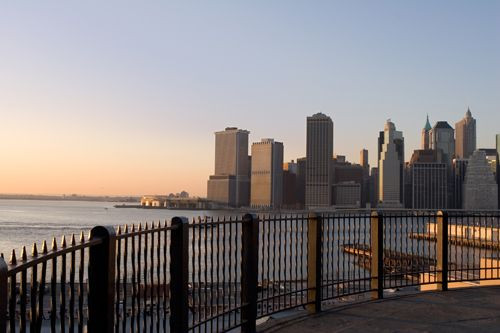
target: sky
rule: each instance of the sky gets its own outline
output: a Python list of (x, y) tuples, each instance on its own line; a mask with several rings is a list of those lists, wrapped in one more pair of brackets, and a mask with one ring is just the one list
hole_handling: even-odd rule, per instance
[(495, 133), (500, 133), (500, 1), (249, 1), (6, 1), (0, 3), (0, 193), (125, 195), (162, 194), (184, 190), (193, 195), (206, 196), (206, 181), (214, 168), (214, 132), (232, 126), (250, 130), (250, 143), (269, 137), (284, 142), (285, 161), (305, 156), (306, 117), (320, 111), (334, 120), (334, 152), (358, 163), (361, 148), (368, 148), (372, 166), (376, 165), (377, 135), (389, 117), (404, 132), (407, 160), (419, 145), (421, 129), (428, 113), (431, 121), (446, 120), (452, 125), (463, 117), (468, 106), (477, 120), (478, 147), (495, 147)]

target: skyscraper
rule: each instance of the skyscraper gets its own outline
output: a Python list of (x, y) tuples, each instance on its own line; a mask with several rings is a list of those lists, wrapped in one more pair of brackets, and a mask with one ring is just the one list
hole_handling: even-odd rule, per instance
[(369, 172), (368, 154), (368, 150), (366, 149), (362, 149), (360, 152), (360, 165), (364, 168), (362, 169), (368, 170), (368, 174)]
[(297, 170), (296, 181), (297, 195), (297, 199), (298, 207), (303, 208), (304, 208), (305, 204), (305, 187), (306, 181), (307, 165), (307, 161), (306, 157), (302, 157), (297, 159)]
[(368, 150), (364, 149), (362, 149), (360, 153), (360, 165), (362, 166), (363, 170), (363, 183), (361, 187), (362, 198), (361, 203), (361, 207), (365, 207), (367, 205), (366, 204), (370, 202), (370, 183), (369, 179), (370, 175), (370, 166), (368, 160)]
[(496, 174), (498, 190), (498, 206), (500, 209), (500, 134), (497, 134), (496, 137), (496, 142), (497, 160), (497, 167)]
[(463, 119), (456, 123), (455, 126), (456, 143), (455, 144), (455, 154), (456, 158), (463, 159), (469, 158), (476, 149), (476, 120), (472, 117), (470, 109), (468, 109)]
[(453, 198), (454, 202), (451, 208), (458, 209), (463, 209), (463, 186), (465, 178), (466, 171), (467, 169), (468, 159), (453, 159)]
[(310, 209), (316, 207), (327, 207), (332, 205), (332, 196), (331, 189), (332, 181), (331, 160), (333, 156), (333, 122), (331, 118), (321, 113), (318, 113), (307, 118), (307, 133), (306, 156), (307, 161), (306, 168), (306, 207)]
[(434, 150), (442, 149), (443, 157), (447, 165), (451, 165), (453, 159), (455, 154), (455, 144), (454, 131), (452, 127), (445, 121), (438, 121), (430, 131), (430, 137), (429, 135), (430, 143), (430, 148)]
[(272, 139), (262, 139), (261, 142), (252, 143), (252, 154), (251, 199), (251, 206), (263, 208), (277, 208), (281, 207), (283, 200), (283, 144), (280, 142), (276, 142)]
[(370, 207), (372, 208), (376, 208), (379, 200), (378, 201), (379, 180), (379, 176), (378, 167), (373, 167), (372, 166), (369, 180), (370, 198), (369, 196)]
[(384, 130), (383, 142), (380, 147), (381, 139), (379, 136), (380, 157), (379, 162), (379, 206), (386, 207), (402, 207), (404, 200), (403, 188), (404, 184), (404, 139), (401, 131), (396, 131), (395, 124), (388, 120), (385, 125)]
[(481, 209), (494, 210), (498, 209), (498, 187), (492, 171), (487, 162), (485, 152), (483, 151), (476, 150), (469, 159), (465, 176), (464, 187), (464, 209), (469, 210), (477, 210)]
[(432, 128), (429, 121), (429, 117), (427, 114), (426, 123), (423, 129), (422, 129), (421, 148), (422, 150), (426, 150), (430, 149), (430, 131)]
[[(332, 160), (332, 185), (333, 183), (332, 191), (336, 188), (338, 192), (332, 192), (333, 197), (332, 198), (332, 202), (335, 206), (339, 206), (339, 202), (336, 201), (336, 197), (335, 195), (339, 193), (339, 190), (342, 191), (347, 188), (341, 186), (335, 187), (335, 185), (341, 184), (351, 183), (358, 184), (360, 192), (361, 197), (356, 200), (360, 202), (355, 205), (359, 207), (363, 207), (366, 203), (363, 196), (363, 188), (365, 177), (365, 169), (360, 165), (356, 164), (352, 164), (346, 161), (344, 156), (340, 156), (336, 155), (338, 156)], [(348, 188), (352, 188), (351, 186)]]
[(212, 201), (225, 205), (233, 207), (239, 207), (249, 205), (249, 192), (250, 188), (249, 175), (248, 138), (249, 131), (243, 130), (233, 127), (229, 127), (222, 131), (215, 133), (215, 174), (210, 176), (207, 185), (207, 198)]
[(412, 192), (412, 203), (411, 208), (416, 209), (444, 209), (448, 208), (448, 179), (447, 174), (448, 168), (446, 164), (441, 162), (441, 150), (415, 150), (410, 161), (410, 168)]

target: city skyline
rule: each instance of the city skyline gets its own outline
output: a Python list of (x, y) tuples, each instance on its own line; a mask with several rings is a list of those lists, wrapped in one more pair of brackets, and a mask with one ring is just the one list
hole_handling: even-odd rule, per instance
[(32, 2), (2, 4), (0, 12), (1, 61), (0, 104), (3, 125), (0, 131), (0, 193), (127, 195), (160, 194), (185, 190), (194, 195), (206, 196), (206, 176), (213, 173), (214, 132), (228, 126), (249, 129), (249, 144), (270, 136), (284, 144), (284, 162), (306, 155), (306, 116), (319, 112), (327, 114), (335, 122), (334, 153), (357, 163), (360, 149), (368, 149), (370, 166), (376, 166), (377, 136), (386, 119), (391, 118), (404, 134), (407, 153), (418, 149), (427, 113), (434, 122), (445, 121), (452, 125), (461, 120), (469, 106), (477, 123), (477, 148), (494, 148), (500, 120), (500, 41), (499, 2), (424, 2), (411, 4), (392, 1), (381, 3), (322, 3), (312, 6), (303, 3), (239, 4), (224, 2), (203, 5), (186, 2), (155, 3), (131, 5), (91, 2), (70, 5), (50, 1), (44, 4)]

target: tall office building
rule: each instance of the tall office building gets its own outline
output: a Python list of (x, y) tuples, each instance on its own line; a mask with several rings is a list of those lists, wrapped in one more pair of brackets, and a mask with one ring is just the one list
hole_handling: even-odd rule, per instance
[(363, 168), (364, 169), (368, 171), (367, 173), (369, 173), (369, 169), (368, 154), (368, 150), (366, 149), (362, 149), (360, 152), (360, 164)]
[(497, 170), (496, 174), (498, 189), (498, 206), (500, 209), (500, 134), (497, 134), (496, 137), (496, 142), (497, 160)]
[[(365, 207), (366, 201), (363, 196), (363, 189), (365, 177), (365, 169), (360, 165), (356, 164), (352, 164), (346, 161), (344, 156), (338, 156), (332, 160), (332, 191), (337, 188), (337, 193), (344, 190), (344, 187), (336, 187), (334, 186), (340, 184), (351, 183), (358, 184), (360, 192), (361, 197), (356, 200), (360, 202), (356, 204), (359, 207)], [(335, 206), (341, 205), (336, 200), (337, 197), (335, 192), (331, 192), (333, 193), (332, 202)]]
[(490, 168), (495, 175), (496, 175), (497, 156), (497, 152), (496, 148), (479, 148), (476, 150), (482, 151), (485, 153), (486, 159)]
[(369, 193), (370, 197), (369, 198), (370, 208), (376, 208), (379, 200), (378, 199), (379, 180), (379, 176), (378, 167), (372, 167), (369, 179), (369, 189), (370, 189)]
[(249, 194), (250, 188), (249, 171), (250, 169), (248, 151), (248, 139), (249, 131), (243, 130), (233, 127), (229, 127), (222, 131), (215, 133), (215, 170), (214, 175), (211, 175), (207, 183), (207, 198), (222, 205), (236, 207), (247, 206), (249, 203)]
[(443, 158), (448, 165), (451, 165), (453, 159), (455, 154), (455, 144), (454, 129), (445, 121), (438, 121), (430, 131), (430, 137), (429, 135), (430, 145), (430, 149), (436, 150), (441, 149), (443, 154)]
[(369, 204), (370, 200), (370, 166), (368, 160), (368, 150), (364, 149), (363, 148), (360, 152), (360, 165), (362, 166), (363, 170), (363, 183), (361, 187), (362, 198), (361, 203), (361, 207), (365, 207), (368, 202)]
[(347, 181), (345, 182), (340, 182), (333, 185), (333, 192), (334, 206), (337, 208), (361, 208), (361, 185), (353, 181)]
[(466, 171), (467, 169), (468, 159), (453, 159), (453, 198), (454, 202), (451, 208), (458, 209), (463, 209), (463, 186), (465, 178)]
[(306, 208), (325, 207), (331, 206), (332, 202), (332, 198), (331, 187), (332, 183), (331, 160), (333, 156), (333, 122), (331, 118), (321, 113), (318, 113), (307, 118), (307, 133), (306, 156), (307, 161), (306, 174), (306, 189), (305, 194)]
[(404, 200), (404, 139), (401, 131), (396, 131), (395, 124), (388, 120), (385, 125), (382, 145), (379, 137), (379, 187), (379, 206), (384, 207), (402, 207)]
[(487, 162), (485, 151), (476, 150), (469, 159), (465, 176), (464, 185), (464, 209), (469, 210), (479, 210), (483, 209), (490, 210), (494, 210), (498, 209), (498, 187), (492, 171)]
[(410, 168), (412, 192), (412, 205), (408, 208), (419, 209), (444, 209), (448, 208), (448, 179), (447, 174), (448, 168), (446, 163), (442, 163), (441, 150), (415, 150), (410, 161)]
[(302, 157), (297, 159), (297, 172), (296, 177), (297, 199), (297, 203), (299, 208), (304, 208), (305, 204), (305, 187), (306, 181), (307, 165), (307, 161), (305, 157)]
[(251, 207), (262, 208), (277, 208), (281, 207), (283, 199), (283, 144), (280, 142), (276, 142), (272, 139), (262, 139), (261, 142), (252, 143), (251, 188)]
[(469, 158), (476, 149), (476, 120), (472, 117), (470, 109), (468, 109), (463, 119), (456, 123), (455, 128), (456, 141), (455, 144), (455, 154), (456, 158), (463, 159)]
[[(404, 195), (405, 191), (404, 190), (405, 159), (404, 150), (404, 139), (401, 131), (396, 131), (393, 140), (398, 158), (400, 162), (399, 171), (400, 187), (399, 191), (400, 195), (400, 201), (402, 204), (405, 202)], [(379, 133), (378, 144), (378, 162), (380, 161), (383, 147), (386, 142), (386, 134), (384, 130)], [(377, 192), (381, 191), (380, 190), (380, 182), (377, 188)], [(379, 200), (380, 202), (380, 193), (377, 193)], [(380, 175), (380, 165), (379, 167), (379, 177)], [(387, 121), (390, 122), (390, 120)]]
[(426, 123), (423, 129), (422, 128), (421, 147), (422, 150), (426, 150), (430, 149), (430, 132), (432, 128), (429, 121), (429, 117), (427, 114)]

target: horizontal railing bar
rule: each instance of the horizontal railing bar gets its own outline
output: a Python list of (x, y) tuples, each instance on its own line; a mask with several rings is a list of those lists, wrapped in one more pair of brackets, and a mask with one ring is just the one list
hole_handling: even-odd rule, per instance
[[(225, 311), (222, 313), (215, 316), (213, 316), (209, 318), (207, 318), (200, 322), (195, 322), (197, 323), (193, 326), (190, 326), (189, 329), (194, 329), (200, 326), (208, 323), (216, 319), (233, 313), (233, 312), (240, 311), (241, 311), (242, 307), (243, 306), (239, 306)], [(241, 325), (241, 323), (239, 323), (239, 324), (231, 328), (237, 327)]]
[(130, 231), (126, 233), (125, 234), (122, 230), (122, 233), (116, 236), (117, 240), (121, 240), (126, 238), (130, 238), (136, 236), (165, 231), (169, 231), (174, 230), (178, 227), (174, 226), (168, 226), (166, 227), (162, 227), (158, 228), (148, 229), (137, 230), (132, 232)]
[(93, 239), (80, 244), (72, 245), (49, 252), (45, 254), (40, 254), (25, 261), (15, 265), (9, 264), (8, 275), (10, 277), (20, 272), (28, 269), (34, 266), (66, 254), (72, 253), (82, 249), (89, 248), (93, 246), (98, 245), (102, 243), (102, 239)]
[[(282, 309), (278, 309), (274, 311), (268, 312), (263, 313), (259, 316), (256, 317), (259, 319), (265, 317), (270, 316), (277, 313), (284, 311), (288, 311), (296, 308), (303, 307), (307, 306), (308, 305), (314, 304), (314, 301), (310, 302), (306, 302), (302, 304), (298, 304), (291, 307)], [(262, 310), (260, 311), (262, 312)]]
[(189, 227), (191, 228), (195, 228), (195, 227), (199, 228), (203, 228), (206, 226), (213, 226), (229, 224), (241, 224), (244, 222), (241, 220), (234, 220), (230, 221), (202, 221), (198, 223), (197, 222), (193, 223), (189, 223)]

